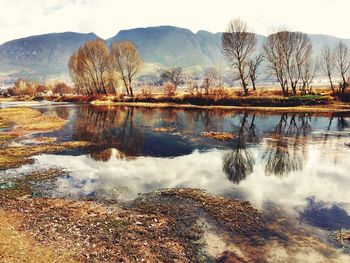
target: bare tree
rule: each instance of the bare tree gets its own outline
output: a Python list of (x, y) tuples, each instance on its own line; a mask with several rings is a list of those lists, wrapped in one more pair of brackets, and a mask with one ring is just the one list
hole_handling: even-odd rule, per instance
[(269, 62), (269, 69), (276, 77), (281, 87), (284, 96), (288, 96), (289, 90), (285, 64), (286, 64), (284, 57), (284, 48), (287, 36), (287, 32), (285, 31), (280, 32), (269, 35), (264, 44), (263, 48), (264, 52), (264, 56)]
[(279, 32), (269, 35), (264, 45), (264, 55), (270, 63), (270, 68), (275, 74), (285, 96), (289, 95), (288, 94), (289, 87), (291, 87), (293, 94), (296, 95), (298, 82), (301, 80), (301, 69), (303, 65), (312, 52), (312, 44), (310, 39), (306, 34), (299, 32), (291, 32), (284, 30)]
[(175, 90), (183, 81), (184, 76), (183, 73), (183, 69), (180, 67), (172, 67), (171, 69), (165, 70), (161, 73), (161, 78), (163, 81), (167, 81), (172, 83), (175, 87)]
[(248, 85), (247, 81), (248, 77), (248, 59), (250, 55), (254, 52), (256, 45), (257, 40), (254, 33), (248, 32), (248, 28), (247, 24), (243, 21), (239, 19), (235, 19), (229, 23), (227, 32), (223, 33), (222, 38), (222, 44), (223, 52), (226, 57), (230, 62), (233, 68), (237, 73), (236, 79), (239, 79), (243, 88), (245, 95), (248, 95)]
[(288, 46), (286, 54), (286, 62), (287, 70), (291, 87), (294, 95), (296, 95), (297, 91), (297, 85), (301, 77), (301, 68), (306, 62), (309, 56), (311, 56), (312, 50), (312, 44), (310, 38), (305, 33), (297, 32), (289, 32), (289, 37), (287, 42)]
[(53, 91), (54, 94), (60, 94), (62, 96), (66, 94), (70, 94), (73, 93), (73, 89), (69, 86), (63, 82), (57, 82), (54, 87), (52, 91)]
[(333, 84), (332, 77), (335, 65), (335, 58), (334, 53), (328, 45), (326, 45), (322, 47), (321, 60), (322, 70), (324, 74), (326, 74), (329, 80), (331, 89), (333, 94), (335, 94), (335, 89)]
[(80, 72), (78, 66), (78, 52), (74, 52), (69, 59), (68, 65), (69, 71), (71, 78), (75, 85), (76, 90), (78, 94), (87, 95), (92, 95), (94, 92), (92, 87), (91, 78), (85, 77), (85, 73), (84, 75), (83, 72)]
[(340, 41), (339, 41), (335, 48), (335, 67), (339, 73), (340, 75), (341, 80), (339, 84), (339, 92), (344, 93), (345, 89), (349, 86), (349, 76), (347, 76), (350, 66), (350, 52), (349, 48), (344, 42)]
[(90, 95), (95, 93), (100, 94), (107, 94), (107, 89), (109, 74), (110, 63), (109, 54), (109, 50), (107, 46), (103, 40), (97, 39), (98, 40), (87, 41), (84, 45), (80, 47), (78, 51), (73, 54), (70, 58), (68, 64), (70, 72), (72, 79), (78, 87), (78, 90), (82, 92)]
[(217, 82), (219, 78), (219, 74), (217, 69), (212, 67), (207, 69), (204, 74), (203, 82), (202, 86), (204, 87), (206, 95), (209, 95), (209, 88), (216, 84), (214, 83)]
[(252, 83), (253, 89), (255, 92), (256, 88), (256, 80), (258, 76), (258, 69), (263, 61), (263, 57), (264, 58), (262, 54), (259, 54), (254, 57), (248, 60), (249, 74), (250, 79)]
[(119, 42), (112, 43), (111, 57), (112, 65), (116, 72), (119, 79), (123, 82), (127, 92), (127, 94), (133, 96), (132, 82), (134, 77), (140, 70), (143, 64), (143, 62), (139, 55), (136, 46), (132, 42), (128, 41), (123, 41)]
[(310, 94), (312, 91), (312, 87), (311, 85), (319, 68), (319, 64), (318, 60), (315, 61), (314, 62), (310, 56), (301, 67), (301, 83), (300, 90), (302, 95), (304, 95), (308, 93)]

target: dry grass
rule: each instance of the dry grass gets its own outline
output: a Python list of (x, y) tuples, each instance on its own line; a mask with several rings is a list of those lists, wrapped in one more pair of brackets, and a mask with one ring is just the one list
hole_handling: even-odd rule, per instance
[(225, 141), (235, 139), (233, 138), (238, 137), (235, 135), (230, 133), (220, 132), (215, 132), (211, 131), (209, 132), (202, 132), (201, 136), (203, 137), (210, 138), (214, 139), (219, 140)]
[(289, 113), (287, 112), (299, 113), (320, 113), (343, 112), (350, 112), (350, 105), (342, 104), (333, 104), (325, 106), (324, 105), (288, 107), (273, 107), (241, 106), (226, 106), (210, 105), (212, 106), (202, 105), (181, 104), (173, 103), (163, 103), (141, 102), (105, 102), (93, 101), (92, 105), (100, 106), (104, 105), (123, 106), (141, 107), (148, 108), (167, 108), (190, 109), (209, 109), (232, 110), (246, 110), (253, 111), (274, 112)]
[(16, 146), (0, 148), (0, 170), (3, 170), (11, 168), (19, 167), (25, 164), (29, 164), (34, 161), (29, 157), (36, 155), (44, 153), (50, 153), (54, 152), (68, 150), (66, 149), (82, 148), (91, 146), (91, 143), (83, 141), (75, 141), (73, 142), (53, 143), (36, 145), (34, 146)]
[(12, 134), (5, 134), (7, 133), (1, 134), (0, 132), (0, 145), (3, 143), (13, 139), (17, 137), (16, 136)]
[(32, 185), (37, 182), (48, 181), (60, 176), (64, 174), (64, 171), (60, 169), (51, 168), (49, 169), (37, 170), (33, 172), (24, 175), (17, 179), (13, 179), (10, 181), (5, 182), (0, 184), (1, 189), (0, 194), (0, 198), (21, 198), (25, 196), (31, 196), (33, 193)]
[(172, 132), (176, 130), (174, 128), (164, 127), (157, 127), (152, 129), (152, 130), (156, 132), (162, 133), (163, 132)]
[(26, 108), (7, 108), (5, 109), (0, 109), (0, 122), (7, 124), (12, 124), (16, 125), (15, 131), (23, 133), (28, 132), (48, 131), (60, 129), (64, 126), (65, 122), (64, 120), (59, 118), (55, 116), (48, 116), (43, 114), (38, 111), (32, 109)]
[(3, 102), (12, 102), (16, 100), (16, 98), (14, 97), (0, 97), (0, 103)]
[(43, 153), (49, 153), (57, 151), (62, 151), (67, 149), (87, 147), (91, 145), (86, 142), (72, 142), (54, 143), (55, 139), (49, 138), (44, 138), (41, 140), (39, 145), (31, 146), (8, 146), (7, 144), (17, 137), (28, 133), (43, 132), (61, 129), (65, 125), (66, 121), (60, 118), (43, 114), (35, 110), (27, 108), (8, 108), (4, 109), (0, 109), (0, 122), (4, 125), (8, 126), (15, 125), (14, 129), (9, 132), (4, 132), (0, 133), (0, 170), (18, 167), (23, 165), (32, 163), (34, 161), (29, 157)]
[(340, 231), (335, 234), (335, 238), (338, 243), (344, 246), (345, 244), (350, 242), (350, 231), (344, 230), (342, 230)]
[(18, 231), (18, 227), (20, 223), (20, 219), (16, 216), (7, 212), (6, 213), (0, 210), (0, 262), (20, 262), (33, 263), (60, 262), (64, 263), (73, 262), (79, 262), (74, 259), (74, 255), (69, 248), (61, 249), (62, 244), (59, 246), (46, 246), (35, 243), (26, 233)]

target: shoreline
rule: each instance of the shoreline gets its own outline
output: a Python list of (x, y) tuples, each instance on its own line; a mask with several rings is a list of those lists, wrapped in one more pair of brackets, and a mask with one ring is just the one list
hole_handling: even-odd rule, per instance
[(339, 113), (337, 112), (346, 113), (350, 113), (350, 105), (344, 104), (330, 104), (326, 105), (304, 106), (285, 107), (265, 106), (234, 106), (212, 105), (201, 105), (189, 104), (167, 103), (161, 103), (139, 102), (122, 102), (100, 101), (93, 101), (89, 103), (94, 106), (122, 106), (156, 108), (169, 108), (192, 109), (205, 109), (236, 110), (241, 110), (256, 111), (290, 113), (288, 112), (297, 113), (301, 112), (320, 113)]

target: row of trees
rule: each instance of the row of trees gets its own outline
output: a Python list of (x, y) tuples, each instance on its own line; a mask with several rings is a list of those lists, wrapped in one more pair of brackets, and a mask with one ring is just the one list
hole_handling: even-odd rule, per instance
[(24, 95), (32, 96), (42, 94), (61, 94), (59, 95), (68, 94), (76, 93), (74, 89), (63, 82), (56, 82), (55, 84), (51, 85), (44, 85), (37, 82), (30, 82), (23, 78), (20, 78), (15, 81), (14, 87), (9, 88), (5, 91), (5, 95), (12, 96), (26, 96)]
[(266, 60), (269, 74), (274, 75), (280, 86), (284, 95), (287, 96), (291, 93), (296, 96), (298, 87), (303, 95), (311, 91), (311, 85), (321, 63), (321, 65), (324, 73), (328, 76), (332, 90), (336, 91), (332, 79), (335, 69), (340, 77), (339, 88), (338, 92), (344, 92), (349, 85), (350, 81), (349, 73), (350, 63), (350, 53), (349, 49), (343, 42), (339, 42), (333, 50), (327, 46), (323, 48), (321, 60), (312, 58), (312, 43), (307, 34), (299, 32), (292, 32), (285, 30), (281, 30), (275, 33), (269, 35), (264, 44), (261, 51), (257, 50), (257, 42), (256, 35), (248, 30), (247, 24), (239, 18), (230, 22), (228, 29), (222, 36), (222, 48), (224, 54), (234, 71), (235, 75), (235, 80), (239, 80), (245, 94), (248, 95), (249, 91), (248, 85), (250, 81), (255, 91), (255, 84), (258, 74), (258, 69), (263, 61)]
[(333, 49), (326, 45), (323, 47), (321, 56), (323, 73), (326, 74), (329, 80), (331, 88), (334, 95), (336, 92), (336, 88), (333, 79), (334, 71), (337, 71), (340, 76), (340, 81), (338, 84), (338, 93), (344, 93), (346, 88), (348, 88), (350, 84), (350, 78), (349, 74), (350, 64), (350, 52), (349, 47), (344, 44), (341, 40)]
[[(350, 82), (349, 70), (350, 66), (350, 50), (343, 42), (339, 42), (334, 49), (327, 46), (323, 48), (321, 57), (316, 60), (313, 56), (313, 50), (312, 43), (307, 34), (299, 32), (292, 32), (285, 30), (281, 30), (269, 35), (263, 45), (261, 50), (257, 50), (257, 36), (249, 30), (247, 24), (238, 18), (230, 22), (227, 32), (222, 34), (222, 46), (223, 52), (234, 72), (234, 80), (239, 80), (245, 95), (249, 95), (249, 85), (256, 91), (256, 83), (261, 65), (266, 62), (268, 73), (274, 76), (281, 88), (283, 94), (287, 96), (291, 94), (296, 95), (299, 89), (302, 94), (311, 93), (312, 83), (319, 68), (328, 76), (333, 93), (344, 93)], [(71, 76), (78, 93), (85, 95), (104, 94), (116, 94), (119, 84), (122, 83), (125, 88), (127, 95), (133, 96), (133, 80), (142, 67), (143, 63), (134, 44), (128, 41), (113, 42), (110, 49), (102, 39), (85, 42), (70, 58), (68, 63)], [(174, 67), (161, 72), (160, 83), (168, 82), (172, 84), (170, 90), (176, 90), (178, 86), (184, 83), (186, 78), (181, 67)], [(203, 82), (199, 87), (196, 83), (195, 88), (204, 89), (205, 94), (209, 94), (209, 88), (223, 83), (221, 75), (215, 67), (206, 69), (203, 78)], [(339, 83), (337, 91), (333, 79), (336, 72), (339, 76)]]
[(110, 50), (103, 40), (99, 39), (95, 40), (89, 41), (82, 46), (70, 57), (68, 65), (71, 77), (76, 86), (77, 92), (84, 95), (103, 94), (112, 94), (117, 92), (118, 83), (122, 82), (128, 95), (133, 96), (133, 88), (132, 83), (136, 74), (140, 71), (143, 63), (134, 44), (128, 41), (114, 42)]

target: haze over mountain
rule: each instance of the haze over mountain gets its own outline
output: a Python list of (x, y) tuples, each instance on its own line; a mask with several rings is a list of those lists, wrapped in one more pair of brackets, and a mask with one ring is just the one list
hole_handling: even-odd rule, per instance
[[(113, 41), (126, 40), (131, 40), (136, 44), (148, 70), (176, 66), (180, 66), (186, 68), (195, 72), (199, 72), (207, 67), (224, 63), (224, 59), (221, 53), (221, 33), (211, 33), (207, 31), (199, 31), (195, 33), (187, 29), (170, 26), (161, 26), (157, 27), (139, 28), (127, 30), (122, 30), (113, 37), (105, 40), (110, 45)], [(47, 78), (64, 77), (68, 78), (68, 73), (67, 62), (70, 55), (80, 47), (86, 41), (98, 38), (94, 33), (85, 34), (70, 32), (56, 33), (28, 37), (10, 41), (0, 45), (0, 76), (10, 76), (14, 77), (24, 76), (29, 78), (42, 80)], [(325, 35), (309, 35), (313, 43), (315, 55), (319, 55), (321, 49), (324, 44), (329, 44), (331, 47), (341, 39), (331, 36)], [(257, 35), (258, 47), (263, 43), (265, 36)], [(350, 45), (350, 39), (342, 39), (345, 42)]]

